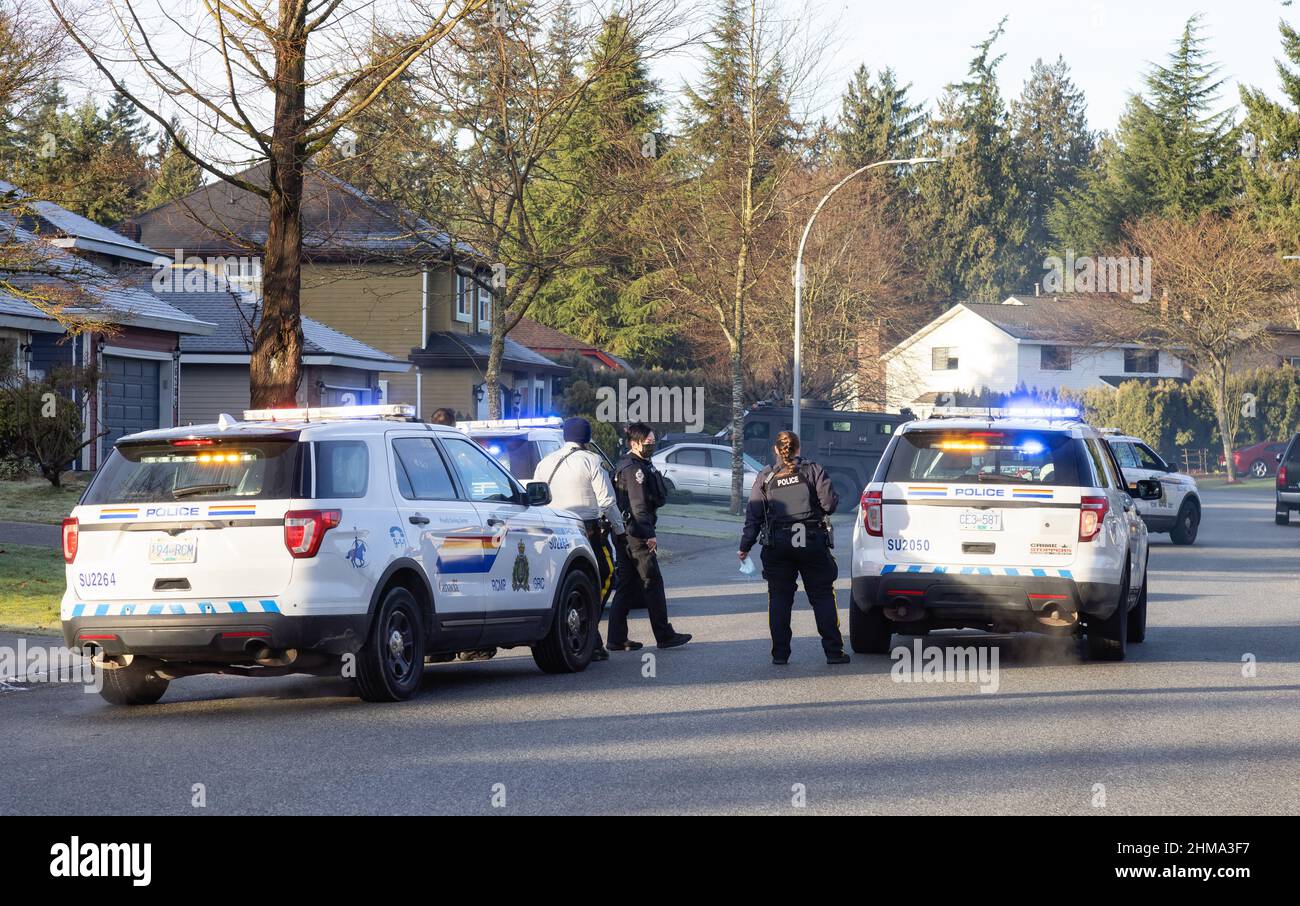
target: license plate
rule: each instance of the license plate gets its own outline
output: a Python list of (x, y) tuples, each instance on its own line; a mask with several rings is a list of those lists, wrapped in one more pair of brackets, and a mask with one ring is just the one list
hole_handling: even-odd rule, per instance
[(197, 543), (197, 537), (193, 535), (183, 535), (172, 538), (151, 540), (149, 547), (149, 562), (156, 564), (196, 563)]
[(962, 512), (959, 516), (959, 526), (962, 531), (1002, 531), (1002, 512), (998, 510), (982, 510), (970, 509)]

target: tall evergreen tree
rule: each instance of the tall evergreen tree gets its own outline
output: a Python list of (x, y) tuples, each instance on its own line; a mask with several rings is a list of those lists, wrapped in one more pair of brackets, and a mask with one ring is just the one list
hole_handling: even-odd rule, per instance
[[(598, 73), (571, 120), (547, 168), (549, 178), (539, 183), (536, 193), (543, 206), (537, 229), (572, 231), (576, 221), (581, 238), (601, 253), (591, 256), (597, 263), (563, 272), (539, 293), (532, 312), (535, 318), (625, 357), (663, 362), (679, 344), (677, 332), (643, 296), (645, 264), (629, 224), (645, 200), (636, 192), (610, 191), (626, 178), (643, 184), (662, 143), (662, 108), (640, 48), (628, 46), (623, 34), (628, 25), (616, 15), (608, 20), (588, 61), (574, 60)], [(550, 43), (558, 57), (573, 59), (559, 21)], [(601, 174), (602, 191), (594, 191), (592, 175)]]
[(1072, 80), (1068, 66), (1062, 57), (1049, 65), (1040, 60), (1035, 62), (1020, 98), (1011, 104), (1011, 124), (1026, 218), (1026, 234), (1022, 258), (1032, 267), (1049, 253), (1051, 245), (1047, 217), (1054, 204), (1079, 187), (1085, 177), (1096, 146), (1096, 138), (1088, 128), (1084, 95)]
[(919, 195), (918, 227), (927, 245), (927, 289), (940, 297), (992, 301), (1024, 285), (1029, 267), (1017, 253), (1023, 249), (1027, 232), (1024, 200), (1019, 186), (1016, 150), (996, 75), (1002, 56), (993, 56), (993, 47), (1002, 33), (1005, 20), (976, 48), (965, 82), (949, 85), (923, 141), (923, 151), (930, 156), (949, 156), (943, 163), (917, 169), (915, 177)]
[(1243, 126), (1247, 154), (1243, 160), (1246, 209), (1261, 228), (1293, 251), (1300, 250), (1300, 73), (1291, 67), (1300, 65), (1300, 33), (1283, 21), (1279, 26), (1285, 60), (1279, 59), (1276, 63), (1286, 103), (1276, 102), (1260, 89), (1241, 86), (1241, 98), (1247, 112)]
[[(178, 150), (168, 134), (164, 132), (159, 141), (155, 169), (143, 205), (145, 209), (150, 209), (184, 196), (198, 188), (202, 182), (202, 172), (198, 166)], [(174, 117), (171, 124), (172, 130), (184, 138), (185, 133), (178, 119)]]
[(894, 71), (888, 67), (880, 71), (873, 80), (866, 66), (860, 64), (841, 99), (841, 113), (834, 140), (837, 161), (848, 167), (859, 167), (881, 160), (912, 156), (925, 123), (922, 105), (911, 103), (909, 96), (910, 84), (899, 85)]
[(1235, 166), (1237, 131), (1233, 126), (1231, 109), (1214, 112), (1223, 81), (1217, 77), (1218, 67), (1209, 62), (1198, 16), (1189, 18), (1166, 64), (1154, 67), (1145, 79), (1146, 93), (1133, 96), (1121, 119), (1113, 143), (1103, 143), (1102, 152), (1087, 182), (1051, 215), (1051, 230), (1059, 245), (1089, 253), (1117, 240), (1125, 223), (1150, 212), (1185, 218), (1207, 211), (1224, 213), (1232, 202), (1237, 186)]

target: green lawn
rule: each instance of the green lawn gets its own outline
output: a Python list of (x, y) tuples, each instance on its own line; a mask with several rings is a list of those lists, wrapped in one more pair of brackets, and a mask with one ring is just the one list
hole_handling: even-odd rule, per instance
[(31, 479), (15, 481), (0, 481), (0, 521), (31, 522), (51, 524), (59, 524), (77, 503), (85, 487), (85, 478), (74, 474), (64, 475), (64, 485), (56, 489), (43, 479)]
[(60, 627), (59, 604), (65, 587), (64, 564), (60, 550), (50, 548), (0, 544), (0, 629), (54, 632)]

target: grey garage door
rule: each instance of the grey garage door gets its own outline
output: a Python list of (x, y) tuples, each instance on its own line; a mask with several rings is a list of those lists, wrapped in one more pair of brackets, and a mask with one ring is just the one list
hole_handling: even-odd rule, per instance
[(105, 356), (103, 376), (104, 408), (104, 427), (108, 432), (103, 441), (105, 451), (122, 436), (159, 427), (159, 393), (160, 365), (158, 361), (111, 356)]

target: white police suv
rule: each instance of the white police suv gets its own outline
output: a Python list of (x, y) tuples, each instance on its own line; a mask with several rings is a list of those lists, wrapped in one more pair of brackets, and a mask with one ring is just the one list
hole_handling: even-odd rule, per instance
[(218, 424), (153, 431), (121, 438), (62, 528), (67, 584), (61, 615), (67, 645), (92, 650), (104, 669), (103, 697), (116, 704), (150, 704), (161, 698), (173, 678), (214, 672), (261, 676), (303, 673), (354, 677), (360, 697), (372, 701), (404, 700), (418, 689), (426, 660), (450, 660), (463, 651), (529, 646), (540, 669), (554, 673), (581, 671), (590, 661), (596, 636), (596, 561), (576, 518), (549, 508), (550, 492), (542, 482), (521, 486), (481, 446), (456, 429), (415, 422), (405, 405), (246, 412), (242, 422), (223, 415)]
[(1202, 511), (1198, 486), (1192, 476), (1179, 473), (1175, 467), (1167, 463), (1141, 439), (1107, 430), (1102, 433), (1129, 483), (1142, 479), (1157, 480), (1162, 492), (1156, 500), (1137, 500), (1137, 511), (1151, 533), (1169, 533), (1173, 543), (1183, 545), (1193, 544), (1198, 534)]
[(863, 494), (854, 536), (849, 641), (858, 653), (888, 653), (893, 632), (918, 633), (941, 628), (973, 628), (996, 632), (1017, 631), (1086, 635), (1090, 656), (1100, 659), (1122, 660), (1128, 643), (1144, 640), (1147, 603), (1147, 533), (1133, 498), (1154, 499), (1161, 493), (1157, 481), (1140, 481), (1132, 488), (1099, 432), (1080, 422), (1072, 410), (940, 409), (939, 417), (900, 425)]

